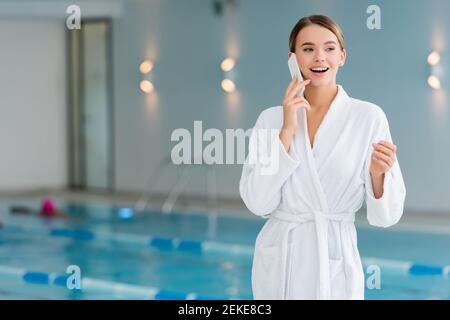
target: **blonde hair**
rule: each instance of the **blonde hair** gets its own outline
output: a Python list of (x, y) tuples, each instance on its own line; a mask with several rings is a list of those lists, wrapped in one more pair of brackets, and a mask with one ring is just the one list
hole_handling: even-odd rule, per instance
[(341, 48), (341, 50), (345, 48), (345, 41), (343, 33), (341, 29), (337, 23), (329, 17), (322, 15), (313, 15), (304, 17), (299, 20), (291, 31), (289, 39), (289, 48), (291, 52), (295, 53), (295, 49), (296, 39), (300, 31), (304, 28), (311, 25), (318, 25), (327, 29), (331, 31), (337, 38)]

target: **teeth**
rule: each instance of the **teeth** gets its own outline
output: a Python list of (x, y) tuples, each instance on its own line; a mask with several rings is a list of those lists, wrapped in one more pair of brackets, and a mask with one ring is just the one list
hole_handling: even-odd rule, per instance
[(329, 69), (327, 68), (313, 68), (310, 70), (315, 71), (325, 71)]

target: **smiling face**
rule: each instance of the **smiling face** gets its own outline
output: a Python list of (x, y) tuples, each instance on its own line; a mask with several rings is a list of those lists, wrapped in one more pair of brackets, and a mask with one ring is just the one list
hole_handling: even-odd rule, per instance
[(298, 34), (295, 45), (295, 50), (298, 64), (305, 79), (311, 79), (310, 85), (315, 86), (324, 86), (336, 84), (336, 77), (339, 66), (345, 62), (346, 54), (345, 49), (342, 49), (335, 34), (326, 28), (313, 24), (302, 29)]

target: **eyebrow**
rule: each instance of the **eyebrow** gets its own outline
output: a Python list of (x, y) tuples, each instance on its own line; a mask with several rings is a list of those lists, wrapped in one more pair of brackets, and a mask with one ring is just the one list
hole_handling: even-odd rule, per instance
[[(304, 43), (300, 46), (310, 45), (314, 45), (314, 43), (310, 42), (306, 42)], [(328, 41), (323, 44), (335, 44), (336, 46), (336, 42), (334, 41)]]

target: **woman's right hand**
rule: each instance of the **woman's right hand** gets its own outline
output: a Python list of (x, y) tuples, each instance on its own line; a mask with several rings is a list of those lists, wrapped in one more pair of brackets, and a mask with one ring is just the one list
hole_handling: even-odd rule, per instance
[(297, 76), (294, 76), (286, 91), (285, 96), (283, 102), (283, 126), (280, 132), (279, 137), (284, 147), (287, 152), (289, 151), (291, 142), (295, 132), (298, 126), (297, 110), (301, 108), (306, 108), (309, 112), (311, 109), (311, 107), (307, 100), (302, 96), (298, 98), (297, 93), (302, 91), (306, 85), (310, 84), (310, 80), (302, 81), (299, 86), (297, 81)]
[(309, 112), (311, 109), (311, 107), (307, 100), (302, 96), (300, 98), (297, 94), (303, 90), (309, 84), (311, 80), (306, 80), (298, 84), (298, 79), (296, 75), (295, 75), (287, 88), (283, 101), (283, 125), (282, 130), (294, 133), (298, 126), (297, 110), (301, 108), (306, 108)]

